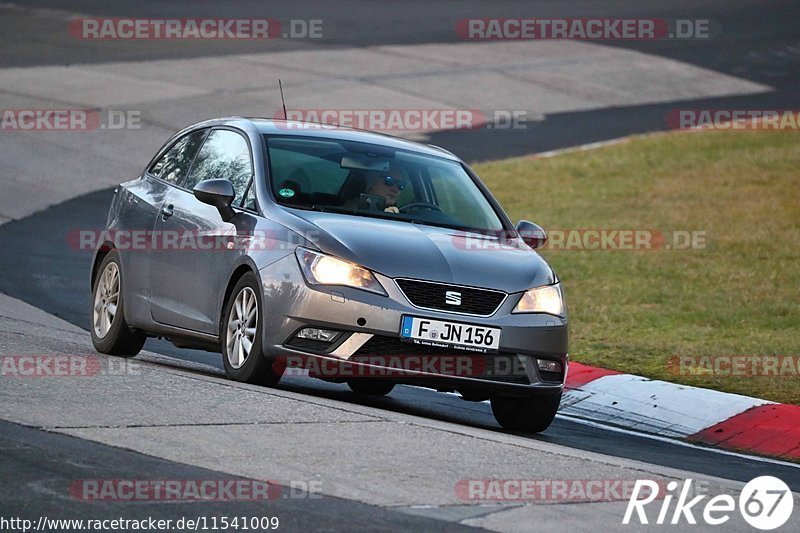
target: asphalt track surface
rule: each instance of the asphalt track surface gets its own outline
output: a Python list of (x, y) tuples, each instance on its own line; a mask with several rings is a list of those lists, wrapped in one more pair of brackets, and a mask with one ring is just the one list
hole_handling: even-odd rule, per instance
[[(151, 42), (108, 46), (74, 41), (54, 29), (53, 17), (32, 17), (24, 10), (0, 23), (0, 67), (68, 64), (211, 56), (269, 50), (324, 47), (359, 47), (367, 45), (458, 42), (451, 28), (458, 19), (470, 17), (588, 17), (709, 18), (724, 30), (717, 38), (706, 42), (675, 41), (606, 43), (667, 57), (772, 86), (775, 91), (756, 95), (681, 102), (684, 107), (751, 108), (800, 108), (800, 31), (797, 25), (797, 2), (665, 2), (609, 3), (585, 2), (554, 3), (508, 2), (490, 7), (478, 2), (334, 2), (270, 3), (268, 16), (283, 20), (291, 18), (324, 19), (326, 32), (324, 43), (298, 41), (201, 43)], [(33, 215), (0, 226), (0, 290), (84, 328), (88, 325), (88, 253), (66, 247), (66, 232), (71, 228), (102, 227), (111, 193), (109, 189), (76, 198)], [(520, 132), (478, 131), (467, 133), (444, 132), (431, 134), (431, 141), (455, 152), (472, 154), (474, 161), (555, 149), (636, 133), (666, 129), (664, 116), (674, 105), (660, 104), (551, 115), (547, 121)], [(59, 435), (51, 435), (1, 422), (0, 445), (6, 458), (0, 463), (1, 479), (48, 480), (81, 478), (80, 466), (67, 466), (54, 459), (54, 452), (70, 458), (73, 465), (90, 465), (105, 472), (103, 477), (147, 477), (166, 472), (176, 479), (212, 478), (214, 473), (199, 473), (197, 469)], [(800, 490), (800, 469), (668, 443), (558, 419), (548, 431), (534, 439), (742, 481), (767, 473), (781, 477), (794, 490)], [(423, 389), (399, 387), (387, 398), (366, 398), (350, 393), (345, 387), (302, 378), (290, 378), (280, 386), (288, 390), (500, 431), (487, 405), (470, 403)], [(456, 525), (413, 517), (375, 507), (327, 497), (310, 505), (305, 501), (276, 502), (288, 508), (281, 516), (296, 517), (295, 527), (320, 525), (367, 529), (397, 528), (456, 529)], [(234, 17), (264, 16), (264, 2), (241, 2), (221, 8), (217, 2), (168, 2), (32, 1), (17, 4), (92, 16), (203, 17)], [(17, 506), (32, 515), (47, 514), (52, 503), (35, 492), (17, 491), (5, 484), (0, 489), (2, 506)], [(221, 368), (219, 354), (175, 349), (171, 344), (150, 339), (145, 349), (176, 358)], [(163, 510), (154, 505), (143, 514), (192, 514), (191, 503)], [(111, 504), (106, 510), (112, 517), (117, 510)], [(252, 511), (241, 501), (242, 512)]]

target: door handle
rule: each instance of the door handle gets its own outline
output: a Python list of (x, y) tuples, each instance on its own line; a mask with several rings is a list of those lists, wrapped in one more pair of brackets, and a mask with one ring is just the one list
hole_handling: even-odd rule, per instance
[(162, 219), (165, 220), (172, 216), (174, 212), (174, 208), (173, 204), (171, 204), (163, 206), (161, 211)]

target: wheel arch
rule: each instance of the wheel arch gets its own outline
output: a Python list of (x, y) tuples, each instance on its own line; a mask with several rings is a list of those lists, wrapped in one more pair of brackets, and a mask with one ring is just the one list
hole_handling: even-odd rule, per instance
[(223, 326), (225, 310), (234, 288), (240, 279), (248, 273), (253, 273), (259, 281), (260, 285), (260, 277), (254, 266), (247, 262), (244, 262), (237, 266), (232, 272), (220, 303), (218, 315), (219, 315), (218, 326), (218, 334), (221, 343), (222, 339)]
[(106, 256), (111, 252), (116, 250), (111, 242), (106, 242), (96, 250), (92, 264), (90, 275), (90, 292), (93, 290), (98, 270)]

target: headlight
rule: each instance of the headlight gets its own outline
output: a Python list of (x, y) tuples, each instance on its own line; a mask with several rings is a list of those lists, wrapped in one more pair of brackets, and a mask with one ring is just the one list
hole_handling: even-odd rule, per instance
[(538, 287), (526, 291), (515, 308), (511, 313), (544, 313), (562, 317), (565, 316), (565, 308), (562, 290), (560, 283), (552, 285)]
[(386, 296), (386, 293), (371, 271), (355, 264), (327, 255), (298, 247), (296, 253), (302, 271), (307, 281), (313, 285), (343, 285), (376, 293)]

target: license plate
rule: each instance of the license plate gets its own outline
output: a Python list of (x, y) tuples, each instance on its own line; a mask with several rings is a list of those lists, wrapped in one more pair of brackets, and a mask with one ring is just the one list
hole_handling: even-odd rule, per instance
[(431, 346), (459, 349), (486, 353), (499, 351), (501, 329), (470, 324), (460, 323), (408, 316), (402, 316), (401, 339), (407, 342)]

